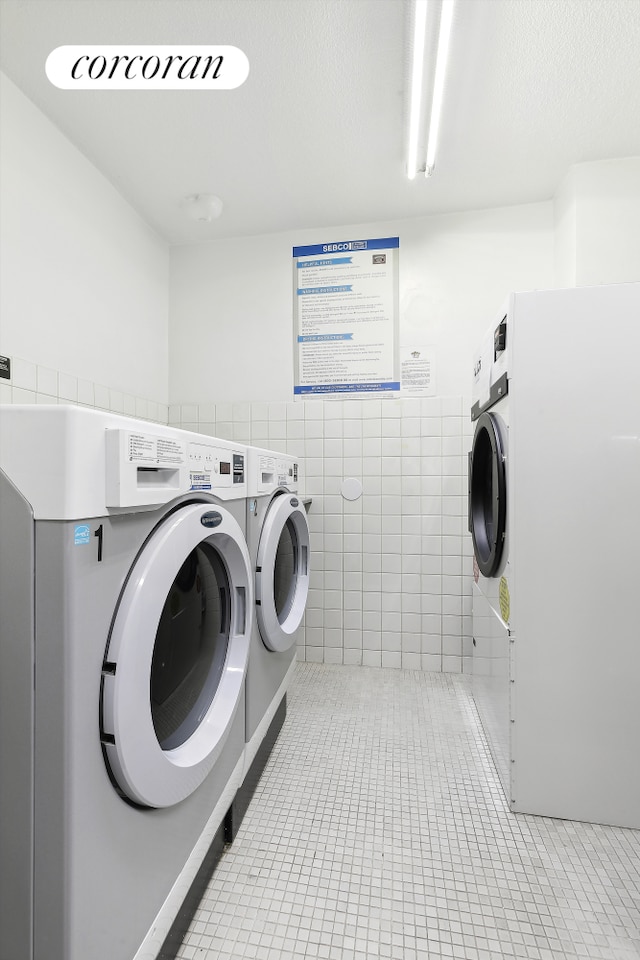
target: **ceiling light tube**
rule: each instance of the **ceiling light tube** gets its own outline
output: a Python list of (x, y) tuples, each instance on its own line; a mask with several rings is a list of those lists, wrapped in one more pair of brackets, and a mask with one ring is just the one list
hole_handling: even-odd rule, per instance
[(407, 162), (407, 177), (413, 181), (418, 170), (418, 158), (420, 123), (421, 115), (425, 38), (427, 7), (427, 0), (416, 0), (414, 15), (413, 54), (411, 81), (411, 89)]
[(434, 83), (433, 97), (427, 146), (425, 176), (430, 176), (433, 171), (440, 123), (444, 89), (444, 85), (449, 48), (453, 13), (454, 0), (443, 0), (440, 23)]

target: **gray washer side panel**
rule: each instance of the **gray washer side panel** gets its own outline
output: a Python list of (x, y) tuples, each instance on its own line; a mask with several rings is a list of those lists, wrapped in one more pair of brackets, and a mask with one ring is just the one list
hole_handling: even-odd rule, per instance
[(32, 956), (33, 863), (33, 764), (34, 638), (34, 531), (32, 509), (1, 470), (0, 473), (0, 819), (0, 960), (29, 960)]

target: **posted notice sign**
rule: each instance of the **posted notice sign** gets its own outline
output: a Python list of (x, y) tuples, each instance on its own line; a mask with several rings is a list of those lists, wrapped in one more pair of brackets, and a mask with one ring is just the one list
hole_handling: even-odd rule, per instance
[(344, 241), (293, 248), (294, 300), (294, 393), (296, 397), (331, 395), (351, 396), (396, 395), (400, 389), (400, 366), (398, 332), (398, 265), (399, 237)]

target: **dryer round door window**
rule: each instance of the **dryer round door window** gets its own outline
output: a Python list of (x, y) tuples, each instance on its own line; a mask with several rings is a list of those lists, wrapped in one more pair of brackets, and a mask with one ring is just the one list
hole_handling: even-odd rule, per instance
[(258, 548), (256, 575), (256, 607), (258, 624), (264, 644), (273, 651), (280, 652), (290, 649), (295, 640), (295, 633), (301, 623), (306, 604), (309, 585), (309, 529), (305, 509), (298, 497), (290, 494), (281, 494), (275, 498), (266, 514)]
[(492, 414), (484, 413), (477, 420), (470, 459), (469, 490), (469, 525), (472, 536), (475, 556), (481, 572), (486, 577), (495, 576), (500, 568), (506, 533), (506, 501), (507, 495), (505, 461), (505, 448), (498, 419)]
[[(109, 768), (122, 795), (139, 804), (158, 808), (175, 804), (196, 790), (212, 769), (224, 745), (242, 697), (250, 641), (252, 592), (249, 556), (242, 531), (234, 518), (223, 508), (206, 503), (182, 506), (159, 524), (143, 548), (124, 587), (112, 627), (103, 672), (102, 695), (102, 739)], [(216, 512), (215, 527), (211, 527), (212, 512)]]

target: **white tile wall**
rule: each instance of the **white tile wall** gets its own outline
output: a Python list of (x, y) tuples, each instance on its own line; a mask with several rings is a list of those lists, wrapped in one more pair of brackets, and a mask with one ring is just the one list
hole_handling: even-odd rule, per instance
[[(381, 666), (450, 672), (466, 672), (471, 660), (471, 544), (466, 528), (466, 452), (470, 444), (469, 403), (462, 397), (426, 399), (310, 400), (302, 402), (191, 404), (169, 406), (169, 422), (207, 434), (270, 447), (298, 455), (303, 459), (303, 491), (314, 499), (310, 512), (313, 568), (305, 628), (298, 652), (300, 660), (338, 664)], [(362, 481), (363, 496), (354, 502), (343, 499), (340, 485), (345, 477), (356, 477)]]
[(16, 357), (12, 357), (11, 380), (0, 379), (0, 404), (58, 404), (77, 404), (167, 424), (169, 412), (168, 405), (111, 389), (107, 386), (99, 384)]

